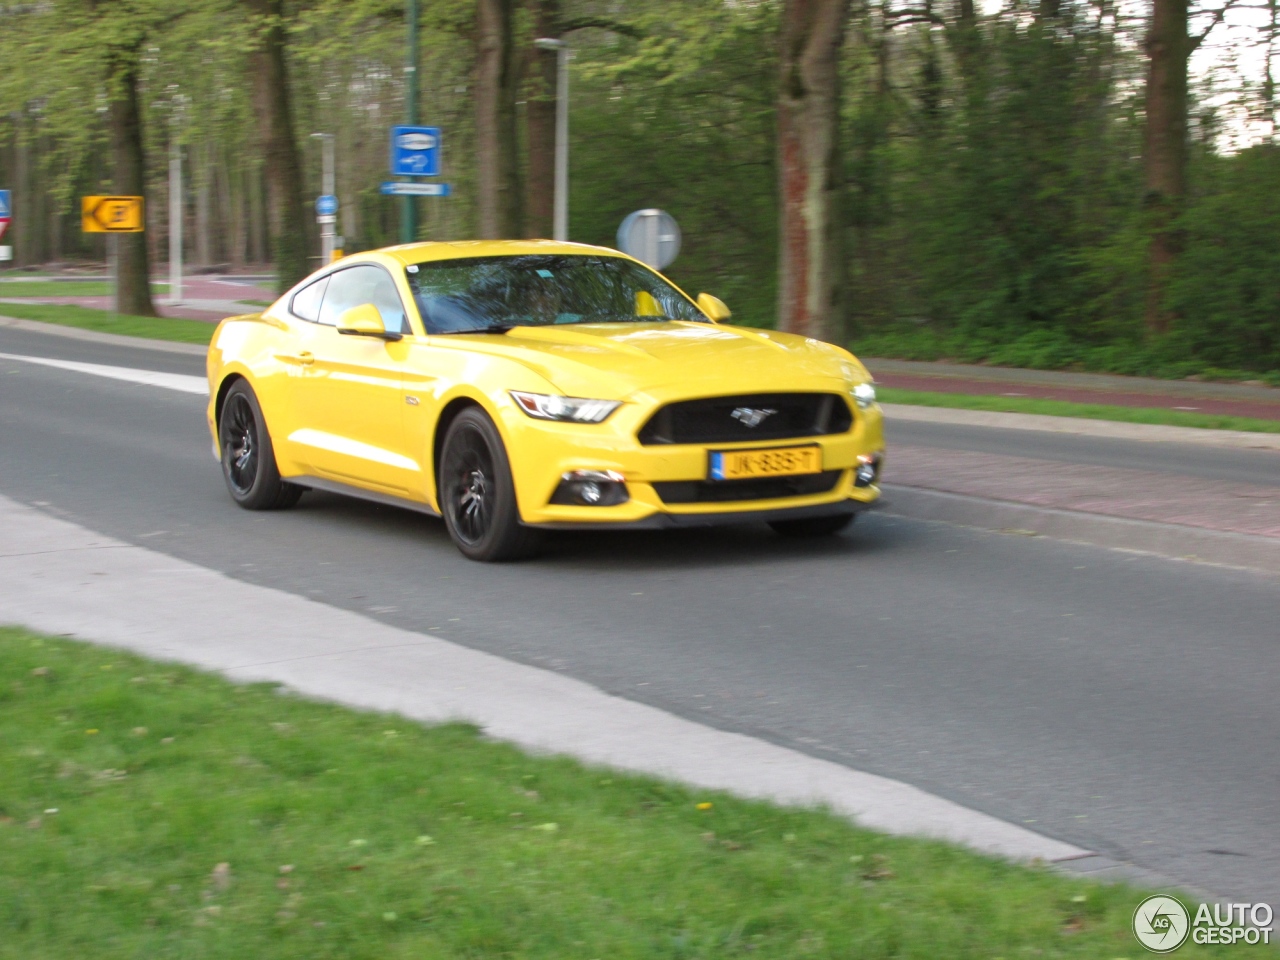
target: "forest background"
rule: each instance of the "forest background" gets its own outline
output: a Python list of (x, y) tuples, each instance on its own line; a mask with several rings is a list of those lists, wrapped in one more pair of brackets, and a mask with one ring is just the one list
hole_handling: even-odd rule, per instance
[[(138, 278), (129, 312), (153, 312), (145, 275), (167, 256), (168, 158), (184, 159), (187, 263), (233, 270), (272, 263), (285, 287), (320, 264), (311, 200), (320, 192), (320, 132), (335, 134), (340, 232), (349, 253), (398, 241), (400, 205), (377, 190), (386, 175), (389, 129), (405, 117), (406, 82), (416, 82), (423, 122), (444, 128), (444, 171), (452, 197), (418, 201), (420, 239), (550, 235), (554, 56), (533, 46), (535, 37), (564, 37), (572, 46), (570, 238), (610, 246), (622, 217), (640, 207), (663, 207), (681, 222), (685, 247), (668, 274), (693, 294), (706, 289), (729, 302), (736, 322), (798, 330), (874, 355), (1177, 376), (1229, 376), (1280, 383), (1280, 163), (1271, 64), (1278, 0), (1215, 0), (1203, 9), (1181, 0), (1004, 0), (981, 5), (959, 0), (419, 0), (421, 55), (417, 74), (405, 72), (406, 0), (43, 0), (0, 3), (0, 186), (13, 189), (16, 266), (104, 258), (102, 238), (79, 232), (79, 196), (107, 192), (145, 194), (149, 230), (122, 246), (122, 269)], [(1188, 79), (1191, 54), (1234, 11), (1253, 10), (1257, 24), (1244, 42), (1258, 70), (1225, 69)]]

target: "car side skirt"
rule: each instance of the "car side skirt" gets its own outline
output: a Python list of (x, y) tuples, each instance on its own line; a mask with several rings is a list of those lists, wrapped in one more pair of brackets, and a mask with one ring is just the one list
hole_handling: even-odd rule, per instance
[(282, 478), (287, 482), (310, 489), (348, 496), (388, 506), (407, 509), (434, 517), (440, 517), (440, 513), (429, 505), (425, 503), (370, 490), (357, 486), (314, 476), (302, 475)]

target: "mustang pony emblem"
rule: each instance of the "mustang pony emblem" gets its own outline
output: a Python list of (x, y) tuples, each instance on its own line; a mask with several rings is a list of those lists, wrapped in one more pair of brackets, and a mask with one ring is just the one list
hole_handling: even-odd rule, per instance
[(757, 408), (739, 407), (732, 410), (731, 417), (739, 421), (745, 426), (753, 429), (769, 417), (777, 413), (777, 409), (763, 408)]

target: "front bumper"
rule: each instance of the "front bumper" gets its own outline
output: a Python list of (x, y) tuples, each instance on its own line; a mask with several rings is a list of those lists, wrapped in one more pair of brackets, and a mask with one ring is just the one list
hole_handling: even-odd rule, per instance
[(659, 530), (710, 527), (749, 523), (804, 519), (837, 515), (851, 515), (874, 509), (879, 505), (877, 501), (849, 500), (834, 503), (766, 509), (752, 509), (706, 513), (657, 513), (640, 520), (605, 522), (556, 522), (530, 523), (522, 521), (522, 525), (541, 529), (564, 530)]
[[(523, 525), (556, 529), (656, 529), (687, 526), (703, 526), (852, 513), (868, 508), (881, 494), (876, 484), (858, 486), (855, 476), (860, 456), (884, 453), (882, 416), (877, 406), (855, 409), (852, 429), (840, 434), (749, 443), (641, 445), (636, 434), (654, 408), (646, 404), (628, 404), (603, 424), (591, 425), (535, 421), (511, 406), (501, 412)], [(708, 454), (714, 450), (762, 449), (813, 444), (821, 449), (822, 471), (840, 471), (836, 483), (821, 493), (753, 500), (679, 502), (665, 502), (654, 484), (708, 480)], [(580, 470), (617, 472), (624, 478), (629, 496), (625, 502), (610, 506), (590, 506), (551, 502), (564, 474)]]

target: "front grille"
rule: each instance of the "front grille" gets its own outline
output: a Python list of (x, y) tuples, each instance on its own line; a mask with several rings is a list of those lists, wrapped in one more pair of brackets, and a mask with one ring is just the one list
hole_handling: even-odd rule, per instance
[(804, 496), (828, 492), (834, 487), (842, 472), (837, 470), (799, 476), (718, 481), (656, 481), (652, 485), (664, 503), (673, 504), (748, 501)]
[[(844, 433), (851, 428), (853, 420), (848, 403), (838, 394), (816, 393), (785, 393), (717, 397), (677, 402), (661, 407), (639, 431), (638, 438), (643, 445), (672, 444), (738, 443), (756, 440), (773, 440), (808, 437)], [(763, 411), (771, 411), (749, 426)]]

